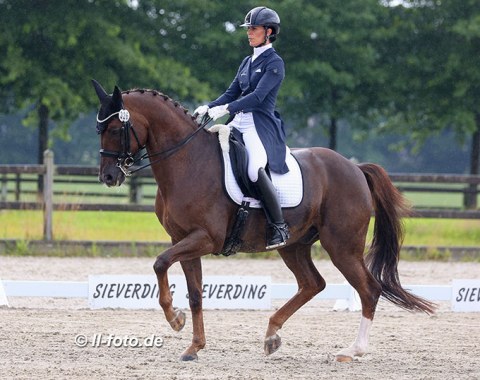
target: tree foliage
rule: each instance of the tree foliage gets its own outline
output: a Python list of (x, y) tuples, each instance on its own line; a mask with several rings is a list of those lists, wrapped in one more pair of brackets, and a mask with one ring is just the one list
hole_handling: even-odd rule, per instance
[(137, 87), (153, 87), (183, 99), (203, 99), (209, 91), (209, 84), (193, 77), (188, 66), (172, 58), (157, 26), (155, 17), (142, 9), (136, 9), (127, 1), (59, 1), (1, 0), (0, 6), (0, 106), (6, 111), (26, 108), (30, 110), (24, 122), (29, 125), (42, 124), (42, 117), (57, 122), (59, 133), (65, 134), (69, 123), (81, 113), (96, 107), (97, 101), (91, 87), (89, 78), (97, 78), (110, 88), (117, 84), (124, 88)]
[[(445, 130), (454, 131), (460, 140), (467, 141), (472, 137), (472, 173), (479, 158), (474, 144), (480, 145), (480, 5), (478, 0), (449, 1), (405, 0), (402, 6), (388, 6), (389, 0), (346, 0), (339, 2), (324, 0), (267, 0), (262, 4), (277, 10), (281, 18), (281, 31), (275, 47), (286, 62), (286, 78), (279, 95), (279, 108), (290, 128), (305, 136), (306, 143), (317, 143), (316, 136), (330, 134), (329, 146), (335, 149), (337, 130), (346, 124), (354, 134), (361, 136), (389, 132), (402, 136), (401, 143), (421, 145), (428, 138)], [(179, 100), (196, 105), (214, 98), (229, 85), (243, 57), (251, 53), (244, 30), (239, 27), (247, 11), (259, 4), (253, 1), (178, 0), (174, 2), (159, 0), (104, 0), (60, 1), (0, 0), (0, 113), (27, 110), (25, 123), (36, 126), (40, 114), (55, 123), (58, 135), (66, 135), (68, 125), (82, 113), (96, 108), (97, 101), (88, 81), (94, 77), (110, 88), (117, 83), (121, 88), (146, 87), (155, 88)]]
[(457, 2), (450, 1), (440, 2), (411, 2), (411, 7), (396, 7), (389, 12), (384, 26), (385, 38), (381, 53), (383, 66), (387, 68), (388, 81), (390, 85), (387, 95), (390, 102), (385, 113), (388, 118), (386, 124), (397, 131), (403, 131), (416, 141), (419, 149), (427, 137), (446, 129), (452, 129), (461, 141), (469, 139), (480, 126), (480, 2), (472, 0)]

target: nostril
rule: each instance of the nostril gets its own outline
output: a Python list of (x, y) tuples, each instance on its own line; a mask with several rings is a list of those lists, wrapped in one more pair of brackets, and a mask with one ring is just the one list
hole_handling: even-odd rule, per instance
[(104, 174), (103, 177), (103, 183), (104, 183), (108, 184), (113, 182), (113, 178), (111, 174)]

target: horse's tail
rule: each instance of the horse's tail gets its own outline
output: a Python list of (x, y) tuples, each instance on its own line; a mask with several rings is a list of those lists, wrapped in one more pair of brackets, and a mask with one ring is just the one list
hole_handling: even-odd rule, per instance
[(421, 311), (433, 314), (435, 305), (429, 301), (416, 296), (406, 291), (401, 285), (397, 269), (401, 246), (403, 242), (404, 230), (401, 217), (410, 214), (410, 207), (401, 193), (393, 185), (385, 170), (377, 165), (368, 163), (358, 165), (365, 176), (373, 199), (375, 215), (375, 219), (373, 240), (366, 258), (366, 263), (373, 276), (382, 285), (382, 296), (394, 304), (402, 308), (413, 311)]

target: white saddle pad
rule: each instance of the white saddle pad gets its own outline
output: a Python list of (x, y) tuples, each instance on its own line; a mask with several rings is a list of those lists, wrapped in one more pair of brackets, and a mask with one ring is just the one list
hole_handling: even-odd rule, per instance
[[(282, 175), (271, 172), (272, 181), (277, 191), (280, 203), (282, 207), (296, 207), (301, 203), (303, 196), (303, 181), (300, 168), (298, 162), (292, 155), (289, 148), (287, 146), (286, 163), (289, 169), (288, 173)], [(224, 180), (227, 193), (234, 202), (240, 205), (244, 200), (250, 202), (250, 207), (255, 208), (261, 208), (260, 201), (244, 196), (234, 176), (229, 154), (229, 150), (228, 137), (230, 133), (230, 127), (223, 125), (214, 125), (208, 130), (211, 132), (218, 132), (222, 153), (224, 164)]]

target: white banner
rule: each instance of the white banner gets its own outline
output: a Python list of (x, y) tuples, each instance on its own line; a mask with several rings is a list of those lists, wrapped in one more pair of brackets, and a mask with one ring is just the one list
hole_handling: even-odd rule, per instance
[[(103, 308), (154, 309), (159, 309), (158, 297), (159, 293), (156, 275), (93, 275), (89, 277), (88, 296), (90, 308), (95, 309)], [(267, 276), (205, 276), (203, 280), (203, 308), (208, 309), (271, 309), (271, 278)], [(183, 308), (189, 308), (188, 293), (185, 277), (177, 274), (176, 276), (169, 276), (170, 291), (172, 292), (174, 307)]]
[(480, 279), (474, 279), (470, 280), (452, 280), (452, 295), (451, 299), (452, 303), (452, 310), (458, 312), (480, 312)]
[(7, 298), (1, 278), (0, 279), (0, 306), (5, 306), (9, 307), (8, 299)]

